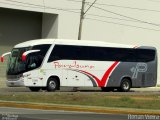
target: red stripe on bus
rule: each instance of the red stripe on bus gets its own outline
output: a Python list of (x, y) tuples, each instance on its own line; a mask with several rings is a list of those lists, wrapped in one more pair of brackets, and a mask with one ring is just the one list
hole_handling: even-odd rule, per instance
[(96, 81), (99, 87), (104, 87), (107, 81), (109, 76), (113, 70), (114, 68), (115, 70), (115, 67), (120, 63), (117, 61), (113, 63), (107, 71), (106, 71), (101, 80), (99, 78), (88, 72), (81, 70), (80, 71), (84, 73), (93, 77)]

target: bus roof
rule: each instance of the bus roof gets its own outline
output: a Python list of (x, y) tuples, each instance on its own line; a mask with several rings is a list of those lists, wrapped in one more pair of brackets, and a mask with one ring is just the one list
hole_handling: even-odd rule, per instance
[(111, 43), (100, 41), (96, 41), (82, 40), (78, 40), (62, 39), (39, 39), (35, 40), (32, 40), (20, 43), (14, 46), (14, 48), (17, 48), (26, 47), (38, 45), (45, 44), (54, 44), (69, 45), (73, 45), (88, 46), (93, 46), (108, 47), (117, 47), (128, 48), (132, 48), (136, 46), (132, 45), (128, 45), (115, 43)]

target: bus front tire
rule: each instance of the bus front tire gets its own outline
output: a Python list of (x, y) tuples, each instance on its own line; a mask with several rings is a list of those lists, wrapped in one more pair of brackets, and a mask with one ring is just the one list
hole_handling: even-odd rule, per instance
[(47, 86), (47, 90), (48, 92), (52, 92), (56, 90), (58, 90), (59, 86), (59, 83), (57, 79), (53, 77), (52, 77), (48, 79)]
[(37, 92), (42, 88), (38, 87), (29, 87), (29, 89), (33, 92)]
[(125, 78), (124, 78), (121, 83), (120, 88), (117, 90), (121, 92), (126, 92), (130, 91), (131, 85), (131, 81), (129, 79)]

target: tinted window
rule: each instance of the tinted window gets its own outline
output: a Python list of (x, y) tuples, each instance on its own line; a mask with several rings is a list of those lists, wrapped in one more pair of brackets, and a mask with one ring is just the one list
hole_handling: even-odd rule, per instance
[[(50, 46), (49, 44), (47, 45), (38, 45), (34, 46), (31, 48), (32, 47), (19, 48), (15, 48), (12, 50), (12, 54), (9, 58), (8, 65), (7, 74), (10, 75), (15, 75), (20, 74), (24, 72), (26, 72), (30, 70), (32, 70), (36, 68), (40, 67), (41, 64)], [(35, 50), (40, 50), (40, 52), (32, 53), (28, 54), (27, 57), (26, 61), (22, 61), (22, 54), (27, 51), (32, 49)]]
[(134, 62), (146, 62), (154, 60), (155, 56), (155, 52), (154, 50), (144, 49), (139, 49), (121, 48), (98, 47), (84, 46), (80, 46), (62, 45), (55, 45), (55, 46), (49, 58), (48, 62), (51, 62), (55, 60), (60, 60), (64, 59), (71, 60), (84, 60), (101, 61), (117, 61)]
[(40, 50), (40, 52), (37, 52), (43, 56), (45, 56), (46, 53), (51, 45), (50, 44), (46, 44), (44, 45), (37, 45), (32, 47), (32, 50)]
[(55, 46), (51, 53), (50, 57), (48, 61), (50, 62), (56, 60), (67, 59), (71, 60), (69, 59), (76, 59), (74, 60), (80, 59), (78, 60), (87, 59), (82, 56), (86, 55), (86, 52), (85, 54), (83, 53), (84, 51), (81, 46), (75, 46), (61, 45), (55, 45)]
[(136, 49), (136, 53), (137, 57), (136, 55), (137, 59), (138, 62), (142, 61), (146, 62), (153, 61), (155, 58), (155, 50), (143, 49)]
[(27, 56), (27, 68), (28, 70), (33, 69), (40, 67), (40, 65), (41, 65), (44, 58), (48, 50), (51, 45), (47, 44), (43, 45), (37, 45), (32, 47), (32, 50), (41, 50), (39, 52), (31, 53)]

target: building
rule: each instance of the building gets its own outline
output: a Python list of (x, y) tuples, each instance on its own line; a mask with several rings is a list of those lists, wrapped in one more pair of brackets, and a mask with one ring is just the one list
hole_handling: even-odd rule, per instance
[[(82, 0), (0, 0), (0, 55), (4, 52), (8, 51), (16, 44), (27, 40), (43, 38), (78, 39), (78, 34), (80, 15), (80, 11), (82, 3)], [(150, 1), (146, 0), (140, 1), (135, 1), (111, 0), (97, 0), (96, 2), (89, 10), (85, 15), (82, 32), (82, 39), (91, 40), (97, 40), (127, 44), (144, 45), (148, 45), (155, 46), (158, 50), (160, 54), (160, 28), (159, 17), (160, 7), (159, 9), (160, 2), (156, 1)], [(85, 10), (91, 5), (94, 0), (86, 0)], [(0, 71), (4, 74), (4, 66), (0, 63), (1, 68)], [(160, 79), (160, 75), (159, 74), (158, 79)], [(158, 82), (160, 85), (160, 80)], [(160, 63), (159, 65), (160, 69)]]

